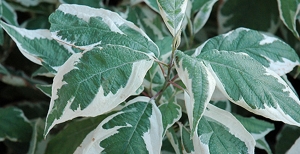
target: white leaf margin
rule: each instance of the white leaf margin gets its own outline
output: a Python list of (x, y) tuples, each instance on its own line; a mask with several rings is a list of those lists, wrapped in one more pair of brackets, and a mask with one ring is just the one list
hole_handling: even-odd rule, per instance
[[(288, 115), (277, 105), (277, 108), (268, 107), (265, 103), (264, 105), (265, 109), (253, 109), (247, 104), (243, 98), (241, 98), (237, 101), (234, 101), (227, 93), (222, 83), (214, 72), (210, 65), (206, 66), (208, 67), (211, 73), (214, 77), (216, 81), (216, 84), (219, 90), (232, 102), (242, 107), (251, 112), (268, 118), (275, 121), (282, 121), (288, 124), (298, 126), (300, 127), (300, 123), (297, 122)], [(278, 74), (273, 71), (269, 69), (264, 67), (266, 71), (265, 75), (270, 76), (272, 76), (276, 78), (278, 82), (286, 87), (286, 89), (282, 89), (284, 92), (287, 91), (289, 92), (289, 97), (290, 97), (299, 105), (300, 105), (300, 101), (296, 94), (294, 92), (289, 86)], [(235, 53), (238, 54), (240, 53)]]
[[(57, 10), (59, 10), (65, 13), (66, 14), (70, 14), (76, 16), (81, 19), (87, 22), (88, 22), (91, 17), (101, 17), (104, 22), (109, 26), (111, 31), (121, 34), (124, 34), (118, 27), (124, 24), (128, 26), (143, 35), (148, 41), (154, 43), (152, 44), (156, 44), (147, 36), (147, 34), (131, 22), (124, 19), (121, 16), (114, 12), (100, 8), (101, 9), (92, 8), (87, 6), (72, 4), (61, 4)], [(59, 36), (57, 35), (57, 31), (55, 32), (51, 32), (53, 38), (61, 41), (67, 44), (74, 46), (75, 42), (69, 42), (65, 40), (64, 40)], [(86, 46), (82, 46), (78, 48), (86, 49), (90, 49), (99, 44), (102, 42), (98, 42), (98, 43)], [(154, 53), (152, 53), (153, 55), (154, 57)]]
[[(136, 90), (142, 85), (143, 80), (143, 76), (150, 68), (154, 62), (153, 57), (148, 55), (151, 61), (143, 60), (139, 62), (133, 63), (132, 70), (130, 77), (125, 87), (121, 88), (114, 94), (110, 93), (105, 96), (103, 89), (101, 86), (93, 101), (83, 110), (81, 110), (80, 107), (73, 111), (70, 107), (72, 103), (73, 99), (70, 99), (65, 108), (60, 118), (53, 121), (51, 125), (46, 128), (44, 135), (48, 134), (51, 128), (52, 128), (57, 124), (73, 119), (73, 118), (82, 116), (85, 117), (94, 117), (105, 113), (111, 110), (127, 99), (127, 96), (134, 95), (136, 94)], [(54, 103), (55, 105), (55, 100), (59, 98), (58, 91), (61, 87), (67, 83), (63, 81), (64, 75), (74, 69), (78, 69), (75, 66), (86, 51), (87, 52), (89, 51), (87, 50), (83, 53), (77, 53), (72, 55), (60, 68), (57, 74), (53, 80), (52, 90), (52, 94), (49, 109), (47, 115), (51, 114), (53, 109), (55, 111)]]
[[(143, 134), (142, 138), (144, 139), (147, 149), (150, 154), (156, 154), (160, 153), (160, 149), (162, 145), (162, 135), (163, 131), (162, 124), (162, 117), (160, 111), (153, 100), (147, 97), (146, 97), (141, 96), (129, 101), (124, 107), (137, 102), (148, 102), (152, 104), (153, 108), (152, 107), (152, 112), (153, 114), (149, 117), (150, 121), (150, 130), (144, 134)], [(112, 129), (106, 130), (108, 129), (103, 129), (103, 125), (118, 115), (125, 113), (121, 111), (120, 111), (108, 117), (101, 122), (96, 129), (90, 132), (83, 141), (80, 146), (79, 145), (74, 153), (76, 154), (89, 153), (100, 153), (104, 150), (103, 148), (99, 146), (101, 141), (113, 135), (118, 133), (118, 129), (125, 127), (132, 127), (132, 126), (128, 124), (127, 126), (116, 126)], [(152, 125), (155, 124), (157, 125)]]
[[(173, 37), (175, 37), (180, 30), (185, 14), (187, 8), (188, 0), (180, 0), (183, 1), (182, 5), (180, 7), (182, 12), (178, 13), (183, 15), (183, 17), (180, 21), (176, 27), (172, 27), (169, 23), (170, 19), (168, 18), (169, 16), (163, 8), (163, 7), (160, 3), (159, 0), (157, 0), (157, 2), (159, 9), (160, 14), (162, 17), (166, 25)], [(168, 3), (170, 3), (174, 2), (175, 4), (175, 0), (171, 0), (173, 1)], [(171, 1), (169, 0), (161, 0), (163, 1)], [(172, 20), (171, 22), (173, 22)]]
[[(300, 64), (299, 60), (294, 62), (284, 57), (281, 58), (282, 61), (275, 61), (265, 56), (263, 56), (265, 59), (269, 61), (269, 66), (268, 68), (272, 70), (281, 76), (286, 74), (293, 70), (294, 67)], [(276, 41), (281, 42), (279, 43), (287, 44), (275, 36), (269, 33), (260, 32), (260, 33), (264, 38), (258, 43), (261, 45), (270, 44)], [(237, 28), (239, 29), (232, 30), (224, 34), (223, 34), (219, 36), (223, 36), (223, 38), (229, 40), (229, 38), (227, 38), (231, 33), (236, 32), (246, 31), (250, 31), (252, 29), (244, 28)], [(198, 47), (196, 49), (192, 56), (193, 57), (195, 57), (202, 53), (201, 52), (203, 48), (210, 40), (210, 39), (203, 43)], [(237, 38), (231, 38), (231, 40), (232, 40)]]
[(212, 10), (213, 6), (218, 0), (209, 0), (205, 3), (206, 4), (202, 6), (199, 11), (194, 18), (193, 22), (194, 28), (193, 33), (194, 31), (194, 35), (195, 34), (204, 26), (208, 19)]
[[(174, 95), (175, 99), (174, 98), (175, 102), (169, 102), (167, 103), (171, 103), (178, 107), (177, 109), (176, 107), (177, 114), (178, 112), (177, 117), (175, 117), (171, 123), (168, 123), (168, 124), (165, 129), (166, 129), (163, 134), (164, 135), (167, 133), (169, 128), (172, 127), (175, 122), (179, 121), (179, 120), (182, 116), (182, 109), (180, 105), (178, 104), (177, 103), (176, 99), (177, 101), (176, 95), (175, 97)], [(169, 105), (166, 103), (164, 103), (158, 106), (158, 108), (159, 108), (164, 105)]]
[[(206, 109), (203, 115), (211, 118), (219, 122), (228, 128), (229, 133), (230, 133), (236, 137), (243, 141), (248, 149), (248, 153), (254, 153), (256, 141), (253, 137), (244, 127), (231, 113), (213, 106), (215, 105), (208, 104)], [(209, 154), (209, 148), (207, 144), (201, 143), (200, 138), (201, 137), (196, 134), (193, 137), (193, 141), (195, 149), (195, 153), (201, 153), (205, 154), (205, 153)]]
[[(22, 28), (20, 28), (10, 25), (7, 24), (2, 21), (0, 23), (2, 27), (5, 31), (9, 31), (8, 30), (6, 27), (6, 26), (16, 31), (21, 35), (24, 37), (26, 37), (32, 40), (35, 39), (47, 39), (52, 40), (50, 31), (46, 29), (29, 30)], [(39, 64), (37, 65), (42, 65), (42, 64), (41, 60), (36, 57), (28, 51), (23, 48), (21, 43), (17, 41), (17, 39), (9, 33), (7, 33), (13, 40), (16, 44), (23, 55), (28, 59), (34, 63)]]
[[(295, 37), (300, 38), (298, 31), (297, 33), (296, 24), (297, 18), (299, 14), (300, 10), (300, 3), (299, 1), (291, 0), (277, 0), (279, 11), (280, 18), (283, 22), (286, 27), (293, 33)], [(284, 1), (288, 3), (291, 1), (295, 1), (293, 2), (298, 3), (297, 5), (297, 9), (295, 10), (289, 10), (289, 15), (293, 15), (292, 18), (293, 19), (286, 19), (283, 14), (284, 14), (281, 7), (282, 6), (282, 2), (284, 2)], [(292, 22), (292, 25), (288, 25), (287, 20), (292, 20), (289, 22)], [(293, 27), (290, 27), (291, 26)]]
[[(189, 78), (189, 72), (187, 68), (183, 68), (182, 60), (180, 60), (178, 66), (175, 62), (175, 66), (176, 70), (177, 71), (180, 78), (186, 87), (186, 91), (184, 91), (184, 97), (186, 109), (188, 116), (189, 122), (191, 125), (191, 130), (192, 130), (196, 131), (191, 133), (193, 133), (197, 132), (197, 127), (200, 120), (201, 119), (197, 119), (197, 123), (196, 128), (193, 128), (194, 118), (193, 114), (194, 112), (194, 106), (195, 102), (192, 83), (192, 79)], [(203, 66), (208, 76), (207, 75), (208, 84), (210, 85), (208, 90), (207, 88), (207, 95), (208, 95), (205, 102), (204, 103), (204, 108), (206, 107), (210, 100), (214, 92), (216, 83), (213, 76), (207, 68), (203, 63), (199, 61)], [(204, 112), (203, 112), (200, 117), (201, 118)]]
[(167, 130), (165, 134), (166, 134), (166, 136), (171, 144), (176, 154), (182, 154), (182, 150), (180, 142), (178, 138), (178, 136), (174, 131), (173, 129), (173, 132), (168, 130)]
[[(5, 23), (2, 21), (0, 21), (0, 24), (2, 28), (6, 31), (9, 31), (8, 27), (9, 28), (14, 30), (23, 37), (25, 37), (32, 40), (35, 39), (46, 39), (50, 41), (54, 41), (49, 30), (47, 29), (28, 30), (23, 28), (19, 28)], [(23, 48), (22, 44), (18, 41), (16, 37), (7, 32), (7, 33), (13, 40), (16, 44), (21, 53), (29, 60), (34, 63), (40, 65), (42, 65), (43, 59), (42, 59), (31, 53), (27, 50)], [(68, 52), (73, 54), (75, 53), (72, 48), (72, 47), (65, 44), (63, 44), (59, 42), (57, 42), (57, 43), (65, 48)], [(58, 71), (59, 67), (60, 66), (52, 66), (53, 69), (57, 71)]]

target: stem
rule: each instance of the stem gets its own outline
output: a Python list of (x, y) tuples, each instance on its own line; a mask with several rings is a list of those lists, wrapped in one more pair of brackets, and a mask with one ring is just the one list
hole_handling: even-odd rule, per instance
[(173, 39), (172, 48), (172, 52), (171, 56), (170, 61), (168, 64), (168, 71), (166, 76), (165, 77), (165, 82), (161, 90), (154, 96), (153, 97), (154, 100), (157, 96), (156, 102), (158, 103), (160, 100), (162, 96), (162, 94), (168, 87), (174, 78), (171, 81), (170, 77), (171, 79), (171, 73), (174, 63), (175, 52), (177, 49), (179, 45), (181, 40), (180, 41), (181, 30), (180, 30)]
[(168, 67), (168, 64), (165, 63), (156, 59), (153, 60), (158, 63)]

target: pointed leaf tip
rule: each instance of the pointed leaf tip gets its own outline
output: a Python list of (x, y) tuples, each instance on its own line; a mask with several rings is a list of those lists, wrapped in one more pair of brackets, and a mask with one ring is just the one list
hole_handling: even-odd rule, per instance
[(90, 153), (96, 151), (99, 153), (145, 153), (145, 152), (154, 154), (159, 153), (162, 145), (162, 135), (163, 131), (162, 124), (162, 118), (161, 114), (154, 101), (149, 98), (145, 97), (138, 97), (128, 102), (124, 108), (118, 112), (108, 117), (101, 122), (95, 130), (88, 134), (82, 143), (77, 149), (74, 153)]
[(210, 100), (216, 86), (216, 82), (211, 74), (208, 69), (201, 60), (197, 59), (197, 58), (186, 55), (180, 51), (176, 51), (176, 58), (175, 67), (177, 71), (180, 78), (186, 87), (187, 91), (185, 94), (185, 103), (187, 112), (191, 126), (192, 130), (191, 137), (194, 132), (196, 132), (199, 121), (201, 118), (206, 107)]
[(153, 62), (152, 56), (144, 53), (121, 46), (113, 45), (107, 45), (106, 47), (100, 48), (96, 48), (80, 53), (72, 55), (68, 60), (61, 68), (55, 77), (53, 83), (51, 100), (46, 123), (45, 135), (56, 124), (61, 123), (74, 118), (82, 116), (97, 116), (109, 111), (121, 103), (131, 95), (136, 94), (136, 90), (141, 86), (145, 75), (149, 68), (152, 66)]
[(179, 32), (182, 25), (182, 22), (185, 16), (188, 0), (157, 0), (160, 12), (161, 15), (165, 23), (171, 34), (172, 34), (174, 38), (178, 32)]

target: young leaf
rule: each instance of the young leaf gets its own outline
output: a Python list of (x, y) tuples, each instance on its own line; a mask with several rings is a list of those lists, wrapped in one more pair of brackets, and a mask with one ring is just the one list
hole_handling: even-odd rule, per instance
[(218, 17), (219, 35), (233, 29), (240, 27), (244, 27), (254, 29), (261, 31), (267, 31), (273, 33), (275, 33), (279, 26), (279, 16), (277, 4), (275, 0), (250, 0), (252, 1), (246, 0), (221, 0), (220, 3), (218, 13)]
[(266, 67), (274, 71), (281, 76), (291, 71), (295, 66), (300, 64), (299, 62), (299, 58), (295, 51), (287, 44), (280, 40), (274, 36), (267, 34), (261, 33), (257, 31), (244, 28), (239, 28), (222, 35), (217, 36), (208, 40), (196, 49), (195, 56), (203, 52), (209, 51), (213, 49), (228, 51), (233, 51), (239, 53), (246, 53), (253, 58), (262, 64)]
[(300, 110), (300, 100), (282, 78), (274, 72), (266, 68), (245, 53), (238, 53), (230, 51), (223, 51), (211, 50), (211, 51), (202, 53), (197, 57), (205, 61), (205, 63), (210, 70), (217, 82), (218, 87), (226, 97), (236, 104), (256, 114), (261, 115), (276, 121), (282, 121), (289, 124), (300, 126), (300, 115), (298, 111)]
[(148, 36), (153, 40), (163, 40), (164, 38), (164, 36), (170, 35), (167, 30), (166, 26), (165, 25), (162, 21), (161, 17), (155, 12), (145, 5), (138, 5), (134, 7), (130, 7), (128, 13), (128, 17), (125, 19), (134, 23), (138, 26), (144, 31), (145, 31)]
[(184, 19), (188, 0), (157, 0), (160, 12), (161, 15), (165, 23), (171, 34), (172, 34), (174, 38), (179, 31), (181, 27), (183, 19)]
[(291, 0), (277, 0), (279, 8), (280, 17), (283, 22), (289, 30), (293, 33), (295, 37), (299, 38), (299, 33), (297, 32), (296, 25), (297, 18), (300, 10), (300, 3), (299, 1)]
[(161, 114), (154, 101), (149, 98), (145, 97), (138, 97), (126, 103), (125, 107), (120, 111), (108, 117), (102, 121), (96, 129), (89, 133), (80, 146), (76, 149), (75, 153), (139, 153), (152, 153), (154, 154), (159, 153), (162, 145), (162, 132), (163, 134)]
[(14, 107), (10, 107), (6, 108), (0, 108), (0, 141), (4, 141), (6, 139), (16, 142), (17, 141), (25, 142), (30, 141), (31, 136), (32, 132), (32, 128), (30, 123), (28, 119), (24, 116), (23, 111), (19, 109)]
[[(197, 129), (198, 124), (205, 109), (207, 104), (208, 104), (215, 88), (216, 83), (213, 77), (202, 61), (190, 56), (186, 55), (180, 51), (176, 51), (176, 58), (175, 67), (177, 71), (180, 78), (186, 87), (187, 91), (187, 95), (190, 97), (185, 97), (185, 104), (187, 112), (189, 119), (191, 130), (192, 131), (191, 136)], [(186, 91), (185, 94), (186, 96)]]
[(139, 28), (132, 23), (124, 19), (116, 13), (108, 10), (91, 8), (92, 7), (78, 5), (62, 4), (55, 12), (50, 15), (49, 20), (51, 24), (50, 30), (52, 33), (52, 37), (65, 43), (69, 45), (75, 46), (82, 49), (90, 49), (94, 47), (101, 46), (108, 44), (125, 46), (126, 47), (150, 54), (152, 54), (159, 58), (159, 51), (157, 47), (151, 39)]
[[(208, 19), (214, 4), (219, 0), (194, 0), (193, 3), (193, 8), (198, 10), (199, 9), (198, 13), (195, 16), (193, 22), (193, 26), (194, 30), (193, 31), (195, 35), (204, 25), (207, 21)], [(194, 7), (198, 7), (199, 8), (194, 8)]]
[(207, 109), (205, 111), (204, 115), (201, 119), (199, 123), (198, 130), (198, 135), (194, 134), (193, 141), (196, 153), (254, 153), (255, 141), (248, 131), (246, 130), (243, 126), (232, 114), (228, 112), (218, 108), (208, 103)]
[(50, 31), (45, 29), (32, 30), (28, 30), (10, 25), (0, 21), (0, 24), (3, 28), (11, 37), (14, 40), (22, 54), (28, 59), (33, 62), (37, 64), (42, 65), (49, 71), (55, 73), (62, 64), (74, 53), (80, 51), (71, 48), (70, 46), (63, 45), (52, 39)]
[(162, 115), (164, 134), (166, 133), (167, 129), (168, 129), (177, 121), (181, 118), (182, 114), (181, 108), (180, 105), (177, 104), (176, 100), (176, 96), (174, 96), (176, 93), (174, 89), (170, 85), (163, 94), (162, 99), (161, 97), (161, 102), (163, 102), (159, 107), (160, 112), (161, 110)]
[(131, 95), (135, 94), (136, 90), (141, 86), (144, 77), (148, 69), (152, 66), (153, 60), (152, 56), (139, 51), (122, 46), (114, 45), (107, 45), (102, 48), (94, 48), (83, 53), (73, 54), (59, 70), (53, 81), (52, 94), (49, 110), (46, 123), (45, 136), (55, 124), (61, 123), (76, 117), (85, 116), (93, 117), (109, 111), (121, 103)]
[(47, 148), (45, 154), (53, 154), (57, 153), (68, 154), (73, 154), (78, 146), (80, 145), (86, 136), (98, 126), (101, 121), (105, 119), (108, 115), (99, 115), (101, 116), (85, 118), (77, 120), (75, 120), (69, 123), (66, 127), (53, 137), (50, 140), (47, 146)]

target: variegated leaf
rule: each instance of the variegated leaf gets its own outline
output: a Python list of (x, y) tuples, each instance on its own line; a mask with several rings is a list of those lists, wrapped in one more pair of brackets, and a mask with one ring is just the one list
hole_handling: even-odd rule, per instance
[(299, 99), (293, 91), (283, 79), (277, 74), (271, 70), (265, 67), (245, 53), (238, 53), (231, 51), (218, 51), (214, 49), (210, 51), (201, 53), (197, 58), (204, 60), (207, 66), (217, 82), (218, 87), (226, 97), (236, 104), (256, 114), (261, 115), (276, 121), (282, 121), (289, 124), (300, 126), (300, 115), (298, 111), (300, 110), (300, 103)]
[(265, 150), (268, 154), (272, 154), (272, 151), (268, 143), (265, 138), (261, 138), (261, 139), (256, 140), (256, 147), (260, 149)]
[(188, 154), (196, 154), (195, 151), (195, 150), (194, 146), (193, 141), (190, 136), (192, 136), (189, 134), (191, 134), (189, 130), (181, 124), (179, 125), (180, 129), (181, 139), (181, 143), (183, 147), (183, 153)]
[(8, 23), (15, 26), (19, 25), (17, 19), (17, 15), (15, 11), (6, 1), (2, 0), (1, 0), (2, 4), (2, 9), (1, 13), (2, 11), (1, 18), (3, 19)]
[(50, 85), (36, 85), (36, 87), (40, 90), (46, 95), (51, 98), (52, 87), (51, 83)]
[(208, 40), (195, 50), (194, 57), (203, 52), (209, 51), (213, 49), (228, 51), (233, 51), (239, 53), (246, 53), (269, 69), (274, 71), (281, 76), (291, 71), (295, 66), (300, 64), (299, 58), (295, 51), (290, 46), (274, 36), (270, 34), (261, 33), (257, 31), (244, 28), (239, 28), (222, 35), (217, 36)]
[(277, 0), (279, 8), (280, 17), (283, 22), (289, 30), (293, 33), (295, 37), (299, 38), (299, 34), (296, 28), (297, 17), (298, 17), (300, 9), (300, 1), (296, 0)]
[(163, 19), (171, 34), (172, 34), (174, 38), (178, 32), (179, 32), (184, 18), (188, 0), (157, 0), (157, 1), (159, 7), (160, 13)]
[(108, 116), (114, 112), (110, 112), (112, 113), (102, 115), (95, 117), (91, 117), (79, 119), (74, 120), (67, 124), (59, 133), (52, 137), (47, 145), (46, 151), (45, 154), (52, 154), (56, 153), (69, 154), (74, 154), (75, 151), (89, 133), (93, 131), (99, 124), (102, 121)]
[(159, 110), (161, 111), (162, 115), (164, 134), (165, 134), (168, 129), (176, 122), (181, 118), (182, 114), (181, 108), (180, 105), (177, 104), (176, 97), (176, 92), (172, 86), (169, 86), (164, 92), (160, 101), (161, 103), (160, 107), (159, 105)]
[(162, 21), (161, 17), (155, 12), (145, 5), (136, 5), (138, 6), (130, 7), (128, 13), (126, 20), (130, 21), (137, 25), (138, 26), (144, 31), (146, 32), (146, 33), (151, 39), (156, 41), (156, 42), (163, 40), (165, 36), (166, 36), (170, 35), (165, 25)]
[(14, 40), (22, 54), (28, 59), (33, 62), (37, 64), (42, 65), (50, 72), (55, 73), (58, 69), (70, 56), (76, 52), (80, 52), (82, 50), (75, 49), (69, 46), (58, 43), (57, 41), (51, 38), (51, 34), (49, 30), (44, 29), (32, 30), (28, 30), (20, 28), (2, 22), (0, 23), (3, 28), (10, 36)]
[(75, 153), (140, 153), (159, 154), (162, 144), (162, 135), (163, 131), (162, 126), (162, 118), (161, 114), (154, 101), (149, 98), (145, 97), (138, 97), (126, 103), (125, 107), (120, 111), (108, 117), (101, 122), (95, 130), (88, 134), (81, 144), (76, 150)]
[(159, 9), (157, 0), (143, 0), (148, 6), (158, 13), (159, 13)]
[(16, 141), (23, 142), (29, 142), (32, 134), (32, 129), (31, 125), (29, 121), (24, 115), (23, 111), (17, 108), (13, 107), (8, 107), (6, 108), (0, 108), (0, 141), (5, 141), (3, 140), (7, 139), (11, 141), (18, 142)]
[(194, 134), (193, 141), (196, 153), (206, 154), (213, 153), (250, 153), (248, 154), (254, 153), (255, 144), (255, 140), (251, 135), (235, 117), (231, 113), (218, 108), (210, 104), (209, 104), (204, 114), (199, 123), (198, 130), (198, 135)]
[(176, 154), (181, 154), (183, 153), (182, 149), (182, 145), (180, 141), (179, 142), (179, 138), (174, 129), (172, 127), (170, 128), (166, 131), (166, 135), (172, 146)]
[(279, 14), (277, 4), (275, 0), (250, 0), (252, 1), (246, 0), (223, 0), (219, 2), (218, 10), (218, 28), (219, 34), (222, 34), (236, 28), (240, 27), (244, 27), (254, 29), (261, 31), (267, 31), (273, 33), (277, 31), (280, 22), (279, 18)]
[(269, 123), (265, 121), (254, 118), (255, 117), (248, 118), (237, 115), (235, 115), (235, 116), (251, 134), (254, 138), (256, 140), (262, 138), (270, 132), (274, 130), (275, 129), (273, 124)]
[(94, 48), (83, 53), (73, 54), (59, 70), (53, 81), (52, 94), (49, 110), (46, 123), (45, 136), (53, 126), (76, 117), (85, 116), (93, 117), (102, 114), (111, 110), (130, 96), (135, 94), (137, 89), (141, 86), (144, 77), (147, 71), (152, 65), (153, 61), (152, 56), (140, 51), (134, 50), (123, 46), (115, 45), (107, 45), (100, 48)]
[(45, 67), (41, 66), (41, 67), (34, 72), (33, 72), (31, 76), (33, 77), (40, 76), (51, 77), (52, 78), (56, 75), (48, 71)]
[(265, 139), (265, 136), (269, 133), (275, 129), (274, 124), (261, 120), (257, 119), (253, 117), (248, 118), (237, 115), (234, 116), (242, 123), (242, 124), (245, 128), (253, 137), (256, 141), (256, 147), (266, 150), (269, 154), (272, 153), (270, 148), (268, 144)]
[(191, 130), (192, 131), (191, 136), (197, 129), (198, 124), (205, 109), (207, 104), (208, 104), (215, 88), (216, 83), (213, 77), (202, 61), (194, 57), (189, 57), (191, 56), (186, 55), (180, 51), (176, 51), (176, 58), (175, 67), (178, 73), (178, 75), (186, 87), (187, 91), (186, 95), (189, 95), (189, 97), (185, 97), (185, 104), (190, 124)]
[(219, 0), (194, 0), (192, 4), (193, 6), (192, 10), (199, 10), (195, 16), (193, 21), (193, 25), (194, 29), (193, 31), (195, 35), (204, 25), (207, 21), (209, 17), (214, 4)]
[(52, 37), (65, 43), (69, 45), (75, 46), (84, 49), (90, 49), (94, 47), (101, 46), (108, 44), (125, 46), (129, 48), (150, 54), (154, 55), (159, 58), (159, 51), (157, 47), (151, 39), (139, 28), (132, 23), (124, 19), (116, 13), (108, 10), (92, 8), (87, 6), (73, 5), (67, 4), (63, 4), (52, 14), (50, 15), (49, 20), (51, 24), (50, 32), (52, 33)]

